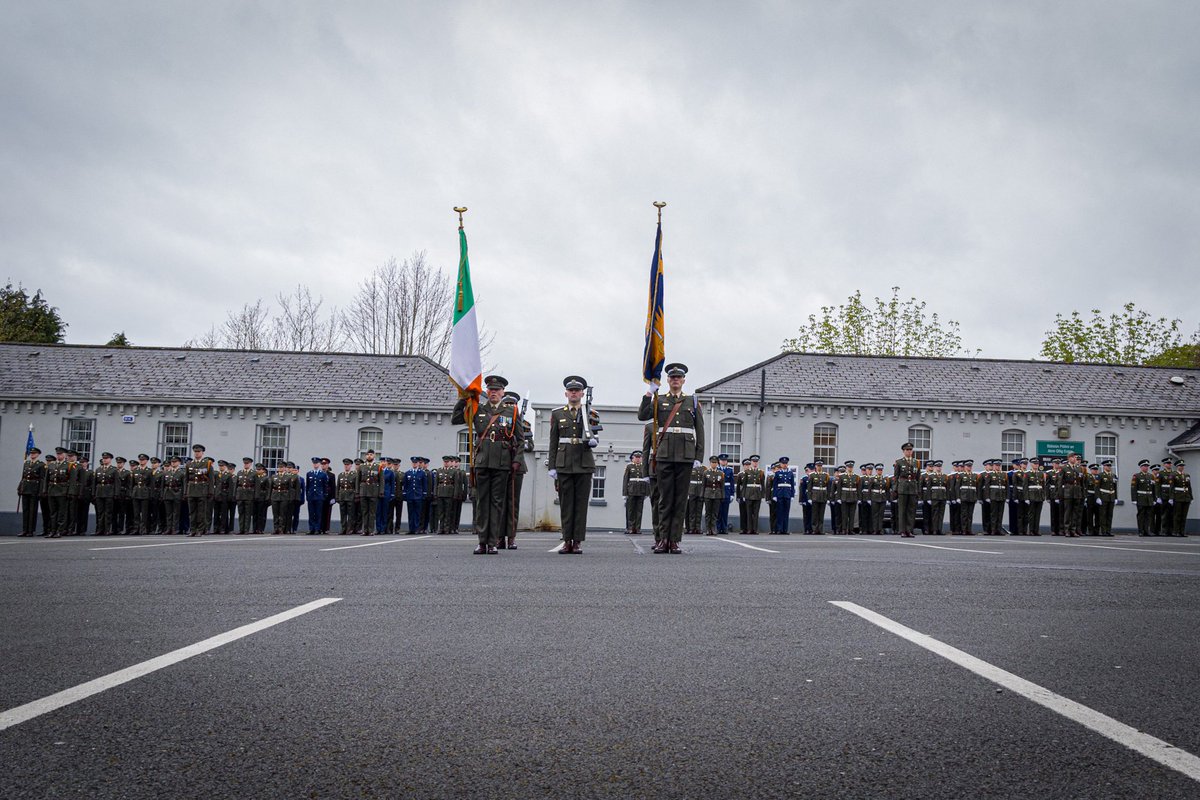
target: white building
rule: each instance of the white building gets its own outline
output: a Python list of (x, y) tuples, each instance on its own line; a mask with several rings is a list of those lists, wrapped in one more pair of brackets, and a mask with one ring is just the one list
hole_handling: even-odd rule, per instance
[[(0, 484), (15, 488), (0, 501), (0, 533), (18, 532), (16, 485), (30, 424), (43, 452), (63, 445), (88, 453), (189, 455), (192, 442), (204, 443), (212, 457), (236, 462), (246, 455), (271, 465), (289, 459), (307, 469), (311, 456), (331, 457), (336, 471), (343, 456), (359, 456), (369, 448), (394, 457), (428, 456), (437, 466), (445, 453), (466, 454), (466, 430), (449, 422), (455, 395), (444, 368), (423, 357), (52, 345), (0, 344), (0, 455)], [(690, 384), (705, 406), (708, 453), (728, 452), (734, 463), (755, 452), (768, 463), (786, 454), (795, 468), (819, 456), (828, 463), (876, 461), (891, 464), (904, 441), (914, 441), (921, 459), (1005, 458), (1076, 451), (1089, 461), (1113, 457), (1118, 475), (1131, 476), (1138, 460), (1200, 454), (1200, 370), (1020, 361), (782, 354), (700, 387), (703, 365), (692, 365)], [(622, 476), (630, 451), (641, 448), (643, 425), (631, 406), (597, 406), (603, 422), (589, 523), (592, 527), (623, 530)], [(557, 527), (559, 516), (546, 464), (548, 404), (531, 409), (535, 444), (522, 494), (521, 526)], [(1134, 514), (1124, 490), (1113, 522), (1118, 529), (1134, 528)]]

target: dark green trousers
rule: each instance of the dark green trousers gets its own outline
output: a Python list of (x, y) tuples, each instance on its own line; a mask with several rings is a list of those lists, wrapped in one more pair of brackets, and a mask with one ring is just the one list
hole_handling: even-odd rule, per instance
[(580, 473), (558, 474), (559, 495), (563, 537), (564, 541), (583, 542), (586, 536), (587, 514), (592, 485), (592, 472)]
[(917, 497), (915, 494), (899, 494), (897, 497), (897, 512), (899, 519), (895, 521), (894, 528), (897, 528), (899, 533), (913, 533), (915, 526), (915, 517)]
[(626, 532), (640, 532), (644, 507), (645, 496), (627, 496), (625, 503), (626, 518), (625, 525)]

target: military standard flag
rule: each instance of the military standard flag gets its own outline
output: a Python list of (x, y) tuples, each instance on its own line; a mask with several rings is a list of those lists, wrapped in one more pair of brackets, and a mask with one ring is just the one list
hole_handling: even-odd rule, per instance
[(661, 218), (658, 224), (653, 257), (650, 270), (648, 304), (643, 361), (643, 379), (655, 392), (660, 384), (665, 358), (665, 334), (663, 294), (664, 288), (664, 272), (661, 248), (662, 231)]
[(449, 377), (457, 388), (460, 396), (473, 403), (482, 393), (482, 372), (477, 320), (469, 267), (467, 239), (464, 231), (460, 224), (460, 261), (454, 302)]
[(27, 458), (36, 446), (34, 441), (33, 428), (32, 424), (29, 428), (25, 451), (25, 455)]

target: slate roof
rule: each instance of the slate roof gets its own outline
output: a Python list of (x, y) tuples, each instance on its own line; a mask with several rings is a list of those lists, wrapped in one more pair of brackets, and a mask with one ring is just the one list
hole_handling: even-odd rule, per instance
[[(765, 368), (767, 402), (850, 403), (863, 405), (898, 404), (905, 407), (976, 410), (1145, 414), (1200, 417), (1200, 369), (1117, 366), (1113, 365), (984, 359), (851, 356), (804, 353), (784, 353), (696, 390), (723, 399), (756, 401), (760, 398), (760, 372)], [(1182, 378), (1181, 386), (1171, 382), (1171, 377)]]
[(1181, 449), (1185, 450), (1200, 449), (1200, 422), (1198, 422), (1187, 431), (1171, 440), (1167, 445), (1168, 449)]
[(19, 399), (170, 404), (243, 405), (282, 408), (315, 408), (409, 410), (451, 410), (457, 396), (445, 369), (426, 357), (177, 348), (120, 348), (100, 346), (0, 344), (0, 399)]

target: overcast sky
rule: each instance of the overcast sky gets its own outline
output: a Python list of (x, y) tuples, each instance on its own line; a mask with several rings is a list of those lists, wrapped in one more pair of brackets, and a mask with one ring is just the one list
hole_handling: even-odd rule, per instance
[(0, 33), (0, 248), (7, 279), (44, 292), (69, 324), (69, 343), (102, 343), (120, 329), (137, 345), (178, 345), (220, 322), (231, 308), (303, 284), (342, 307), (374, 266), (421, 250), (450, 274), (459, 260), (454, 205), (464, 205), (480, 317), (496, 337), (491, 362), (537, 401), (559, 399), (563, 374), (583, 373), (606, 405), (636, 403), (656, 200), (664, 200), (667, 357), (689, 363), (693, 388), (772, 356), (808, 315), (855, 292), (884, 296), (894, 284), (960, 325), (965, 345), (987, 357), (1034, 358), (1055, 313), (1136, 304), (1156, 316), (1181, 317), (1188, 334), (1197, 327), (1200, 239), (1200, 5), (1187, 2), (616, 2), (591, 4), (496, 2), (2, 2)]

